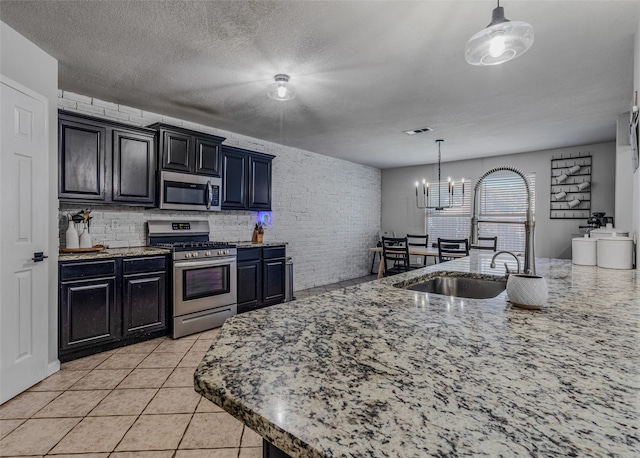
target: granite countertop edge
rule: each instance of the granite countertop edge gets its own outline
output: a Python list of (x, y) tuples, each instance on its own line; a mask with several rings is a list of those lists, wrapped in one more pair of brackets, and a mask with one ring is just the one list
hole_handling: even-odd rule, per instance
[(233, 241), (235, 242), (228, 242), (235, 245), (238, 248), (263, 247), (285, 246), (289, 244), (286, 242), (279, 242), (275, 241), (271, 242), (265, 242), (259, 243), (248, 241)]
[(171, 250), (169, 249), (153, 247), (131, 247), (127, 248), (107, 248), (103, 250), (95, 252), (63, 253), (59, 253), (58, 261), (62, 262), (82, 260), (89, 260), (113, 258), (124, 257), (147, 256), (154, 256), (170, 254)]
[[(135, 256), (149, 256), (169, 254), (172, 252), (170, 249), (164, 248), (141, 246), (143, 247), (115, 248), (107, 248), (101, 251), (91, 252), (66, 253), (62, 252), (59, 253), (59, 262), (100, 259)], [(287, 242), (272, 242), (256, 243), (249, 241), (227, 242), (234, 245), (238, 248), (272, 247), (289, 245)]]

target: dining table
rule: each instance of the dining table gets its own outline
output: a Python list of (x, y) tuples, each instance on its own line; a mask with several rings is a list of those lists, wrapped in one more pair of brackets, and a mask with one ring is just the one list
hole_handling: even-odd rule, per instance
[[(414, 255), (432, 257), (437, 260), (439, 256), (438, 250), (430, 247), (420, 246), (409, 246), (409, 254)], [(378, 279), (383, 278), (384, 270), (384, 260), (382, 255), (383, 249), (382, 247), (370, 247), (369, 251), (380, 254), (380, 261), (378, 269), (377, 277)], [(453, 258), (459, 258), (467, 256), (466, 254), (454, 254), (448, 253), (446, 257)]]

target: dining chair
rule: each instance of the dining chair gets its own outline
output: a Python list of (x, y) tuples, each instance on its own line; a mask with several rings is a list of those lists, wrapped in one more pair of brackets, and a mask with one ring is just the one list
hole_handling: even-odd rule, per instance
[[(396, 237), (396, 235), (394, 231), (386, 231), (380, 230), (379, 233), (379, 239), (376, 245), (378, 247), (382, 247), (382, 238), (385, 237)], [(374, 268), (376, 257), (377, 255), (380, 259), (380, 262), (382, 262), (382, 254), (374, 251), (373, 253), (370, 271), (370, 274), (373, 275), (375, 274)]]
[(497, 242), (498, 236), (494, 236), (492, 237), (478, 237), (478, 244), (472, 247), (476, 249), (483, 250), (497, 251)]
[(402, 238), (390, 237), (382, 237), (382, 245), (383, 253), (382, 260), (384, 269), (383, 272), (383, 276), (389, 276), (412, 270), (410, 264), (409, 253), (409, 249), (406, 237)]
[(462, 255), (469, 256), (469, 244), (468, 239), (446, 239), (438, 238), (438, 254), (439, 262), (443, 262), (448, 261), (460, 256), (447, 256), (450, 255)]
[[(428, 235), (415, 235), (407, 234), (408, 246), (410, 247), (414, 246), (428, 248)], [(422, 264), (411, 264), (411, 268), (414, 269), (425, 267), (427, 264), (427, 255), (421, 256), (423, 255), (412, 255), (418, 258), (423, 257), (423, 261)]]

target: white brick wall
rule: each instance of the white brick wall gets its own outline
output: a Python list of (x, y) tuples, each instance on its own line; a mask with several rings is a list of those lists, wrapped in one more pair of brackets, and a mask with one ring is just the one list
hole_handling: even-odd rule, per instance
[[(376, 244), (380, 223), (381, 201), (381, 171), (377, 169), (193, 123), (65, 91), (59, 91), (58, 108), (139, 126), (146, 126), (159, 121), (227, 138), (226, 144), (275, 155), (273, 170), (271, 225), (265, 231), (264, 241), (288, 242), (287, 254), (294, 259), (294, 284), (296, 291), (369, 274), (371, 258), (367, 248)], [(214, 213), (170, 211), (120, 206), (92, 205), (91, 231), (94, 242), (116, 247), (138, 246), (146, 244), (146, 221), (150, 219), (208, 219), (211, 227), (211, 239), (222, 241), (249, 241), (258, 212), (246, 211), (223, 211)], [(74, 213), (89, 206), (85, 204), (60, 203), (60, 234), (63, 247), (68, 212)]]

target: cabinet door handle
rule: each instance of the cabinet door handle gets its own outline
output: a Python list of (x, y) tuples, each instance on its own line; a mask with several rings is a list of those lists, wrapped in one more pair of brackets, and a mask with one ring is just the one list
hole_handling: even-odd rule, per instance
[(35, 252), (34, 255), (35, 256), (31, 259), (35, 262), (41, 262), (46, 258), (48, 258), (48, 256), (45, 256), (43, 252)]

